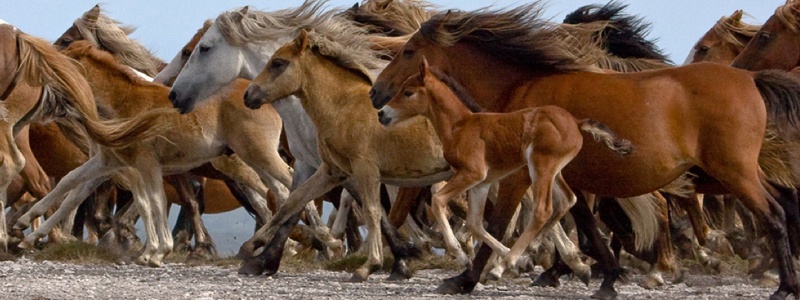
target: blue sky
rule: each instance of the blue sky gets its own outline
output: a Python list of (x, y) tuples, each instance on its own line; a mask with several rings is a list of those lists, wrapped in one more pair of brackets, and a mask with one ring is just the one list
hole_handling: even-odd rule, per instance
[[(223, 11), (246, 5), (263, 10), (274, 10), (297, 6), (303, 1), (237, 1), (174, 1), (162, 0), (128, 1), (106, 0), (103, 9), (110, 17), (126, 24), (139, 27), (133, 36), (164, 60), (171, 59), (200, 26), (205, 19), (213, 18)], [(679, 63), (683, 61), (693, 44), (723, 15), (730, 15), (735, 9), (743, 9), (754, 17), (745, 21), (762, 24), (784, 0), (636, 0), (622, 1), (629, 5), (627, 12), (641, 16), (653, 25), (650, 37), (658, 38), (658, 46), (665, 50), (672, 60)], [(53, 41), (70, 26), (73, 21), (99, 2), (80, 0), (60, 1), (26, 0), (22, 1), (8, 1), (0, 12), (0, 18), (12, 23), (28, 33)], [(514, 6), (528, 1), (513, 1), (435, 0), (431, 2), (442, 8), (456, 8), (469, 10), (493, 4), (501, 7)], [(563, 20), (564, 15), (582, 5), (601, 3), (605, 0), (588, 1), (582, 0), (547, 1), (546, 16), (557, 21)], [(350, 7), (358, 0), (333, 0), (328, 2), (330, 7)]]
[[(106, 0), (102, 10), (110, 17), (125, 24), (139, 27), (133, 36), (163, 60), (169, 61), (207, 19), (215, 17), (221, 12), (246, 5), (263, 10), (274, 10), (297, 6), (303, 1), (210, 1), (206, 0), (194, 1), (134, 1)], [(628, 4), (627, 13), (639, 15), (652, 24), (651, 38), (658, 38), (657, 45), (664, 50), (674, 62), (682, 63), (693, 44), (723, 15), (728, 16), (737, 9), (743, 9), (753, 17), (744, 21), (756, 24), (762, 24), (784, 0), (631, 0), (623, 2)], [(22, 1), (7, 1), (0, 12), (0, 17), (28, 33), (53, 41), (63, 33), (74, 21), (99, 2), (80, 0), (60, 1), (46, 0), (26, 0)], [(208, 228), (223, 255), (235, 253), (241, 243), (252, 235), (253, 221), (240, 209), (233, 213), (203, 216)], [(592, 1), (580, 0), (559, 1), (550, 0), (544, 16), (560, 22), (566, 14), (585, 4), (605, 4), (603, 0)], [(431, 2), (442, 8), (454, 8), (470, 10), (493, 4), (500, 7), (515, 6), (525, 1), (498, 1), (494, 2), (466, 0), (456, 1), (435, 0)], [(334, 0), (329, 2), (329, 7), (351, 7), (357, 0)], [(177, 209), (172, 209), (170, 224), (174, 224)]]

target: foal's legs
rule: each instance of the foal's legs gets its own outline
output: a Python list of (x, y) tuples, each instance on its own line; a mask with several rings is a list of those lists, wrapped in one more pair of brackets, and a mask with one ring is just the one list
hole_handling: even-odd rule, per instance
[(4, 251), (7, 249), (8, 237), (8, 232), (6, 226), (5, 208), (6, 208), (7, 195), (6, 191), (11, 182), (13, 177), (17, 175), (24, 166), (26, 162), (15, 141), (12, 132), (11, 124), (5, 124), (10, 126), (3, 131), (3, 140), (0, 144), (0, 148), (2, 151), (0, 155), (0, 250)]
[[(439, 224), (448, 252), (455, 256), (459, 262), (468, 269), (471, 268), (471, 262), (464, 252), (461, 248), (449, 224), (447, 217), (447, 203), (454, 198), (481, 182), (483, 177), (480, 173), (458, 170), (454, 176), (447, 182), (445, 186), (432, 197), (432, 210), (438, 224)], [(478, 202), (476, 193), (471, 193), (470, 200), (474, 199)], [(479, 208), (475, 206), (471, 208), (470, 216)], [(483, 188), (488, 193), (489, 184), (483, 184)], [(482, 228), (482, 224), (477, 225)], [(468, 225), (471, 229), (473, 225)]]

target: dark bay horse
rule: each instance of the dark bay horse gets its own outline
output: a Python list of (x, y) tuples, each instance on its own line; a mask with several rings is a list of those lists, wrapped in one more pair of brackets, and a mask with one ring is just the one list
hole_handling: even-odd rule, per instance
[[(800, 99), (789, 91), (797, 88), (797, 83), (778, 73), (753, 73), (713, 64), (696, 64), (678, 68), (623, 74), (602, 74), (589, 71), (579, 65), (570, 49), (556, 38), (559, 29), (539, 18), (540, 6), (536, 3), (500, 11), (449, 12), (438, 14), (424, 24), (377, 79), (370, 94), (374, 107), (381, 107), (397, 92), (403, 81), (415, 73), (423, 54), (433, 66), (461, 82), (486, 111), (504, 112), (545, 105), (561, 106), (578, 118), (590, 117), (606, 124), (622, 137), (637, 145), (638, 151), (623, 159), (610, 154), (594, 144), (585, 144), (578, 156), (562, 172), (572, 188), (607, 196), (624, 197), (648, 193), (661, 187), (690, 169), (714, 180), (708, 186), (723, 187), (737, 196), (768, 228), (780, 268), (780, 285), (773, 297), (782, 299), (791, 294), (798, 295), (798, 286), (791, 259), (784, 210), (776, 199), (796, 202), (794, 191), (770, 183), (758, 164), (758, 158), (764, 136), (767, 120), (786, 122), (797, 119)], [(594, 222), (584, 200), (580, 199), (572, 211), (594, 245), (591, 254), (603, 264), (604, 280), (594, 297), (612, 298), (617, 295), (613, 285), (620, 271), (605, 245), (594, 232)], [(489, 232), (494, 235), (504, 230), (520, 196), (531, 182), (528, 176), (522, 172), (503, 180), (495, 212), (489, 219)], [(484, 245), (473, 262), (473, 268), (446, 281), (438, 290), (445, 293), (471, 292), (492, 250)]]

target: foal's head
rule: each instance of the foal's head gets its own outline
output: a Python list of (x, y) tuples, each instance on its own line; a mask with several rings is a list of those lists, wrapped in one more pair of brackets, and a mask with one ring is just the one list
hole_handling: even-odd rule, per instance
[(256, 109), (266, 103), (272, 103), (278, 100), (296, 93), (300, 90), (304, 79), (302, 67), (304, 60), (308, 58), (311, 50), (310, 40), (306, 31), (302, 30), (296, 39), (282, 47), (275, 52), (268, 62), (266, 66), (251, 83), (246, 92), (244, 97), (245, 105), (252, 109)]
[(400, 91), (382, 108), (378, 112), (379, 122), (385, 126), (390, 126), (418, 115), (425, 115), (428, 113), (430, 101), (430, 94), (429, 87), (426, 83), (435, 79), (435, 77), (431, 72), (427, 61), (423, 56), (422, 61), (419, 65), (419, 73), (413, 75), (406, 80), (401, 87)]

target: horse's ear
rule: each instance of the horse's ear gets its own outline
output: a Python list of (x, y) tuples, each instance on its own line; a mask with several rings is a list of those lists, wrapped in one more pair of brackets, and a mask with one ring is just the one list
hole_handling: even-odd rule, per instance
[(94, 24), (96, 23), (99, 17), (100, 13), (100, 8), (99, 4), (97, 4), (83, 15), (83, 18), (87, 23)]
[(241, 22), (241, 20), (243, 20), (249, 9), (249, 6), (245, 6), (241, 9), (237, 12), (238, 13), (232, 15), (232, 19), (236, 22)]
[(347, 10), (354, 13), (357, 12), (358, 12), (359, 8), (360, 8), (359, 3), (355, 3), (350, 9)]
[(743, 10), (737, 10), (730, 16), (729, 20), (730, 18), (731, 23), (736, 24), (740, 23), (743, 16)]
[(308, 48), (309, 48), (310, 41), (309, 40), (308, 33), (305, 29), (301, 29), (300, 33), (294, 41), (295, 46), (300, 53)]
[(428, 75), (430, 68), (428, 62), (425, 56), (422, 57), (422, 62), (421, 62), (419, 67), (420, 71), (420, 76), (421, 80), (425, 80), (425, 77), (427, 73)]

